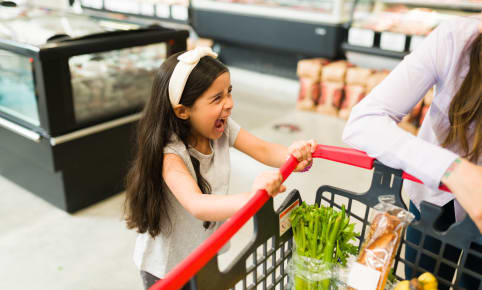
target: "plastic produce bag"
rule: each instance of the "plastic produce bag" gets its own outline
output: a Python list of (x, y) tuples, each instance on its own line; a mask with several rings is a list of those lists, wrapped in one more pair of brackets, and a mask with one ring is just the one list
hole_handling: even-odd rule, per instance
[(349, 217), (346, 213), (343, 205), (340, 212), (332, 208), (315, 205), (307, 205), (304, 201), (301, 205), (293, 210), (290, 215), (290, 220), (293, 231), (294, 243), (293, 256), (291, 260), (291, 269), (290, 280), (295, 290), (315, 289), (339, 289), (340, 273), (346, 269), (350, 258), (354, 259), (354, 255), (358, 254), (358, 248), (352, 244), (358, 234), (354, 230), (355, 225), (350, 223)]
[[(299, 290), (330, 290), (335, 289), (339, 290), (348, 288), (346, 283), (350, 268), (350, 265), (354, 263), (355, 259), (354, 255), (348, 262), (346, 266), (334, 264), (329, 265), (325, 262), (321, 260), (299, 255), (294, 251), (289, 263), (288, 273), (289, 275), (289, 282), (288, 289)], [(328, 289), (325, 284), (322, 282), (327, 280), (329, 280)]]

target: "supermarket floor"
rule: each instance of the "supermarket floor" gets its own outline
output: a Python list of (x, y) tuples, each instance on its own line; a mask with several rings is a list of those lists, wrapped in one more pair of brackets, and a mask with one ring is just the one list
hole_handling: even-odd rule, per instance
[[(127, 230), (121, 216), (124, 194), (120, 193), (102, 202), (71, 215), (59, 210), (20, 187), (0, 176), (0, 289), (83, 289), (143, 289), (139, 274), (132, 261), (132, 254), (136, 235), (134, 231)], [(299, 84), (295, 81), (262, 75), (233, 68), (232, 77), (236, 105), (232, 116), (243, 127), (263, 139), (287, 145), (298, 139), (315, 138), (319, 143), (342, 146), (341, 135), (345, 121), (312, 113), (295, 111), (295, 103)], [(299, 189), (303, 198), (311, 204), (314, 200), (316, 189), (324, 183), (360, 192), (368, 189), (371, 172), (319, 159), (309, 173), (295, 174), (286, 183), (288, 190)], [(268, 168), (233, 149), (231, 157), (232, 166), (231, 187), (233, 193), (249, 190), (255, 175)], [(253, 232), (253, 225), (250, 221), (232, 240), (231, 250), (222, 256), (220, 264), (224, 268), (249, 241)], [(296, 132), (291, 132), (281, 125), (296, 125), (300, 130)], [(275, 198), (275, 206), (279, 206), (284, 196)]]

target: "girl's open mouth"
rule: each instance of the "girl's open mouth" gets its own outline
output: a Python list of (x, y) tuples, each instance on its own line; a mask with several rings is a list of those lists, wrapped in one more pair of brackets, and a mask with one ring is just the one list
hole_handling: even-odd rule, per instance
[(225, 128), (227, 119), (221, 118), (216, 120), (215, 125), (216, 131), (221, 132), (223, 132)]

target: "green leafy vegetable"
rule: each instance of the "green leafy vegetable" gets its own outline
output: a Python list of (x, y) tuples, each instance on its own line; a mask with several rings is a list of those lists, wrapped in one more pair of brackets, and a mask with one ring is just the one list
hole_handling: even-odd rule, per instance
[[(356, 255), (359, 249), (349, 242), (355, 240), (357, 235), (354, 230), (354, 224), (350, 224), (349, 219), (345, 212), (345, 207), (343, 206), (341, 211), (336, 211), (332, 208), (328, 207), (313, 205), (307, 205), (304, 201), (301, 205), (293, 210), (290, 216), (290, 221), (292, 226), (297, 255), (315, 259), (323, 261), (329, 267), (334, 264), (345, 266), (350, 255)], [(309, 283), (310, 285), (301, 278), (295, 275), (295, 289), (329, 289), (330, 284), (330, 280), (326, 279), (320, 282), (314, 283)]]

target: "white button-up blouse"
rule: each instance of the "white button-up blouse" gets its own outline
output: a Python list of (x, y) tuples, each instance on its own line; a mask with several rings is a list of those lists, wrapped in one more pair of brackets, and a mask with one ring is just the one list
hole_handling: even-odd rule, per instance
[[(364, 152), (389, 166), (401, 169), (423, 181), (426, 186), (406, 181), (403, 189), (418, 208), (423, 199), (441, 207), (454, 198), (452, 194), (437, 190), (443, 175), (454, 160), (464, 153), (457, 145), (445, 149), (440, 146), (448, 134), (450, 123), (448, 117), (448, 111), (452, 99), (460, 87), (469, 69), (470, 46), (479, 34), (478, 25), (482, 18), (482, 14), (475, 17), (459, 17), (443, 22), (409, 55), (363, 100), (354, 107), (344, 131), (343, 138), (346, 143)], [(434, 98), (431, 106), (417, 136), (413, 136), (396, 125), (402, 120), (433, 86), (435, 86)], [(458, 221), (465, 213), (456, 201), (455, 211)]]

